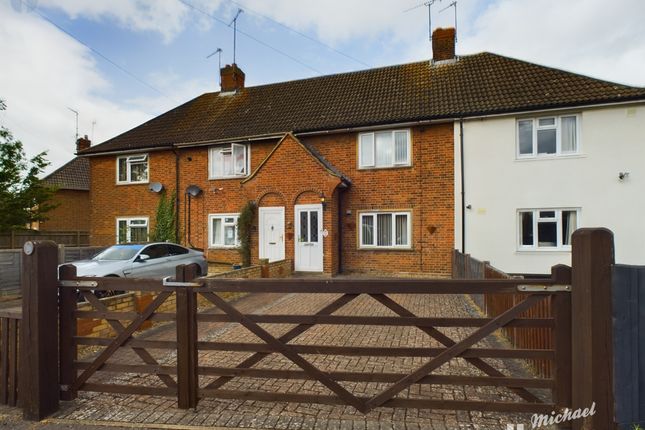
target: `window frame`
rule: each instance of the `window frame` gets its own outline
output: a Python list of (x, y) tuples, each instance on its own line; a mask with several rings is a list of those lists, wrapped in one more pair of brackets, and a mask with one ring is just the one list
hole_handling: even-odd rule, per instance
[[(209, 249), (234, 249), (239, 248), (240, 244), (239, 234), (238, 231), (239, 213), (216, 213), (208, 215), (208, 243)], [(235, 218), (234, 226), (235, 228), (235, 245), (226, 245), (224, 242), (225, 227), (232, 224), (225, 222), (225, 218)], [(213, 241), (213, 219), (221, 219), (221, 236), (223, 241), (220, 245)]]
[[(130, 221), (145, 221), (146, 233), (146, 238), (145, 242), (148, 242), (150, 237), (150, 226), (149, 217), (145, 216), (131, 216), (127, 217), (116, 217), (116, 237), (115, 244), (123, 244), (134, 243), (131, 240)], [(122, 221), (128, 221), (126, 236), (126, 242), (119, 242), (119, 223)], [(141, 227), (144, 225), (139, 225), (136, 227)]]
[[(244, 178), (250, 176), (251, 166), (251, 145), (247, 144), (231, 142), (231, 143), (216, 145), (208, 148), (208, 180), (227, 179)], [(230, 150), (232, 157), (234, 152), (234, 146), (239, 146), (244, 148), (245, 154), (245, 172), (242, 174), (224, 175), (218, 176), (214, 174), (214, 152), (221, 151)]]
[[(137, 154), (132, 154), (117, 156), (116, 159), (116, 182), (118, 185), (137, 184), (144, 184), (149, 183), (150, 179), (150, 158), (148, 153), (141, 153)], [(141, 181), (131, 181), (132, 173), (132, 164), (138, 164), (137, 160), (130, 160), (138, 157), (145, 157), (146, 169), (147, 174), (145, 180)], [(126, 159), (126, 180), (124, 181), (120, 180), (120, 160)]]
[[(547, 115), (542, 115), (534, 117), (530, 117), (516, 118), (515, 123), (515, 147), (516, 159), (520, 160), (531, 159), (553, 158), (560, 157), (576, 156), (582, 154), (581, 143), (581, 115), (578, 113), (573, 113), (569, 114)], [(576, 151), (562, 151), (562, 118), (568, 118), (571, 117), (576, 117)], [(549, 154), (542, 154), (538, 153), (538, 142), (537, 138), (539, 130), (553, 129), (554, 127), (556, 131), (556, 152)], [(532, 121), (532, 132), (531, 136), (532, 142), (532, 152), (525, 154), (520, 153), (520, 132), (519, 123), (525, 121)], [(540, 126), (539, 121), (546, 119), (555, 119), (555, 126)]]
[[(571, 251), (571, 244), (567, 245), (563, 244), (562, 223), (562, 216), (563, 212), (571, 211), (576, 213), (576, 229), (580, 228), (581, 224), (581, 207), (559, 207), (557, 208), (524, 208), (516, 210), (516, 234), (517, 250), (521, 252), (523, 251), (542, 252), (567, 252)], [(539, 246), (538, 229), (539, 222), (553, 222), (554, 219), (556, 226), (556, 246)], [(522, 213), (532, 213), (533, 245), (524, 245), (522, 242)], [(555, 218), (544, 217), (540, 217), (540, 212), (555, 212)]]
[[(377, 211), (360, 211), (358, 214), (358, 249), (384, 250), (408, 250), (412, 249), (412, 210), (379, 210)], [(390, 214), (392, 217), (392, 245), (385, 246), (377, 244), (378, 232), (377, 214)], [(407, 218), (407, 244), (403, 245), (396, 245), (396, 217), (399, 215), (405, 215)], [(373, 220), (373, 233), (374, 243), (370, 245), (365, 245), (363, 242), (363, 216), (371, 216)]]
[[(359, 133), (357, 139), (357, 161), (358, 169), (362, 170), (381, 169), (387, 169), (403, 167), (408, 167), (412, 165), (412, 134), (410, 129), (387, 129), (385, 130), (378, 130), (367, 132)], [(391, 164), (385, 165), (377, 165), (376, 139), (376, 135), (382, 133), (391, 133), (392, 145), (392, 157)], [(396, 134), (401, 132), (406, 133), (407, 141), (407, 154), (406, 161), (397, 163), (396, 160), (396, 142), (395, 138)], [(361, 142), (363, 136), (371, 136), (372, 142), (372, 164), (362, 164), (362, 147)]]

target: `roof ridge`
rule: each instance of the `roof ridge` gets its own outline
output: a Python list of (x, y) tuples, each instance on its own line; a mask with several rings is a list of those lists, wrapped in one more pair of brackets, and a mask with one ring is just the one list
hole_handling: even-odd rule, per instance
[[(275, 82), (246, 87), (242, 90), (262, 88), (287, 84), (292, 84), (298, 82), (305, 82), (326, 79), (339, 76), (344, 76), (372, 72), (378, 72), (390, 69), (398, 68), (406, 66), (415, 66), (424, 63), (430, 64), (430, 59), (396, 64), (376, 67), (345, 72), (340, 72), (305, 78), (301, 78)], [(213, 95), (220, 94), (222, 91), (215, 91), (213, 92), (208, 92), (201, 95)]]
[(629, 85), (617, 82), (594, 77), (569, 70), (527, 60), (509, 56), (487, 51), (483, 51), (475, 55), (485, 54), (517, 62), (550, 70), (561, 73), (564, 73), (582, 78), (596, 81), (596, 82), (608, 84), (615, 86), (617, 85), (624, 88), (640, 90), (645, 90), (645, 87), (641, 87)]

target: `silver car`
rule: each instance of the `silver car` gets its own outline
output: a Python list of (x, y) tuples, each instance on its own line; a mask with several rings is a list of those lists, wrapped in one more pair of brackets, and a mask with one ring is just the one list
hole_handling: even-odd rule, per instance
[(205, 257), (202, 252), (186, 248), (177, 244), (167, 243), (151, 243), (149, 244), (122, 244), (109, 247), (89, 260), (76, 261), (72, 263), (77, 269), (77, 276), (116, 277), (159, 279), (168, 276), (175, 276), (176, 265), (196, 263), (200, 266), (198, 276), (206, 275), (208, 271), (208, 265)]

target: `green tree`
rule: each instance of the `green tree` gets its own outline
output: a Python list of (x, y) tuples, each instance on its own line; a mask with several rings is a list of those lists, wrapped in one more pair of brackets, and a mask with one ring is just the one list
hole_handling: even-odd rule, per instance
[[(0, 124), (0, 231), (23, 229), (30, 223), (47, 220), (46, 213), (57, 206), (51, 202), (55, 189), (44, 184), (38, 177), (50, 163), (45, 158), (47, 152), (42, 152), (28, 160), (22, 143), (14, 137), (8, 129)], [(6, 104), (0, 99), (0, 111), (6, 109)]]
[(161, 194), (156, 213), (156, 219), (155, 228), (151, 237), (152, 241), (159, 242), (170, 242), (177, 243), (176, 219), (175, 214), (175, 209), (176, 191), (174, 191), (168, 196), (165, 191)]

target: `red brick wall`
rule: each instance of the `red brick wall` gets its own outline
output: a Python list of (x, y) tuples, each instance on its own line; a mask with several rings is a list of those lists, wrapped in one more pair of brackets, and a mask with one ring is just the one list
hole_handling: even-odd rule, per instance
[[(387, 169), (359, 170), (357, 166), (357, 132), (302, 138), (302, 142), (316, 148), (332, 164), (352, 180), (352, 184), (345, 192), (335, 188), (339, 180), (324, 170), (295, 140), (288, 138), (264, 165), (255, 177), (243, 184), (239, 179), (208, 180), (208, 149), (203, 147), (180, 150), (180, 191), (193, 184), (202, 188), (203, 194), (191, 201), (190, 222), (191, 227), (190, 244), (205, 250), (208, 246), (208, 213), (238, 213), (248, 200), (254, 200), (261, 206), (284, 206), (286, 230), (285, 257), (293, 260), (294, 204), (320, 202), (320, 192), (324, 192), (327, 202), (323, 217), (323, 226), (330, 232), (324, 243), (324, 268), (326, 273), (336, 273), (338, 269), (338, 202), (342, 204), (342, 266), (344, 271), (431, 273), (442, 275), (450, 275), (454, 233), (453, 158), (453, 125), (449, 123), (412, 129), (412, 166)], [(115, 185), (115, 156), (92, 158), (92, 244), (113, 243), (115, 236), (115, 217), (147, 215), (153, 225), (158, 195), (148, 191), (147, 185)], [(357, 225), (359, 211), (404, 209), (412, 212), (412, 250), (366, 250), (358, 248)], [(150, 180), (160, 182), (173, 190), (175, 181), (175, 155), (170, 151), (150, 153)], [(251, 172), (255, 170), (273, 149), (277, 141), (253, 142), (251, 152)], [(236, 249), (212, 249), (207, 251), (209, 260), (233, 263), (241, 261)], [(187, 243), (184, 215), (185, 205), (184, 195), (180, 192), (181, 202), (180, 211), (182, 242)], [(257, 215), (252, 250), (253, 261), (257, 263)]]
[(39, 223), (39, 229), (46, 231), (89, 231), (90, 227), (90, 199), (88, 191), (74, 190), (58, 190), (54, 196), (53, 203), (60, 205), (58, 207), (47, 213), (48, 220)]
[[(90, 157), (91, 173), (90, 202), (91, 208), (91, 225), (90, 244), (95, 245), (108, 245), (116, 243), (116, 217), (149, 217), (150, 224), (149, 232), (154, 228), (155, 216), (159, 200), (160, 194), (152, 192), (148, 189), (149, 183), (116, 185), (116, 156), (110, 156)], [(149, 152), (149, 176), (150, 182), (161, 182), (170, 193), (175, 189), (175, 155), (170, 151)]]
[[(343, 243), (342, 265), (344, 270), (374, 272), (427, 272), (443, 275), (450, 275), (454, 235), (454, 205), (453, 184), (454, 178), (453, 123), (412, 128), (412, 166), (386, 169), (358, 169), (357, 154), (357, 133), (351, 133), (307, 138), (302, 141), (312, 145), (329, 161), (352, 180), (352, 185), (346, 191), (341, 192)], [(358, 214), (362, 211), (407, 209), (412, 211), (412, 250), (367, 250), (358, 248)]]

